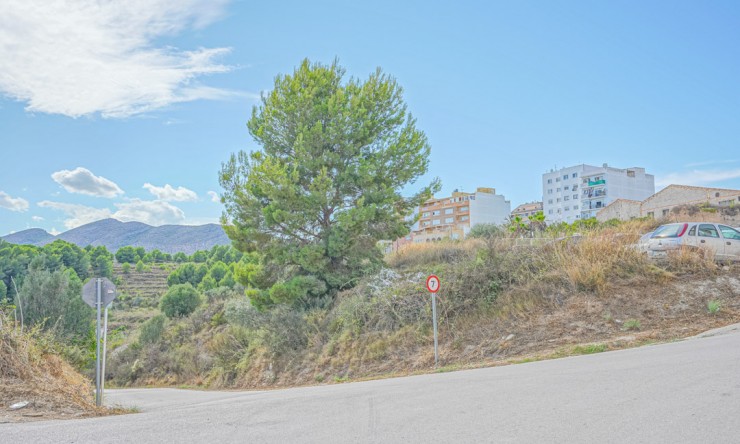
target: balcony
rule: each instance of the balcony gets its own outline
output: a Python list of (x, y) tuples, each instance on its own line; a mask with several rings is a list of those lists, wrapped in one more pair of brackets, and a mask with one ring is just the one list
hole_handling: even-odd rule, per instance
[(605, 184), (605, 179), (600, 179), (602, 180), (596, 180), (593, 181), (588, 179), (587, 186), (591, 187)]

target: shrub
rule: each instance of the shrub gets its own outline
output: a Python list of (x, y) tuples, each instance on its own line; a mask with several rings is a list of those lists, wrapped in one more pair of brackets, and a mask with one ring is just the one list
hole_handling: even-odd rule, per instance
[(179, 284), (171, 287), (163, 297), (160, 303), (160, 309), (168, 318), (184, 317), (189, 315), (201, 304), (202, 300), (200, 295), (196, 289), (188, 283), (186, 284)]
[(716, 300), (712, 300), (707, 302), (707, 309), (710, 314), (714, 314), (718, 313), (721, 309), (721, 302)]
[(623, 327), (624, 330), (638, 330), (641, 328), (641, 324), (639, 320), (635, 319), (629, 319), (624, 322)]
[(146, 321), (142, 326), (140, 331), (139, 340), (140, 344), (152, 344), (158, 342), (164, 330), (165, 317), (160, 314)]
[(122, 268), (122, 270), (124, 274), (128, 274), (130, 271), (131, 266), (130, 263), (126, 262), (127, 263), (123, 263)]

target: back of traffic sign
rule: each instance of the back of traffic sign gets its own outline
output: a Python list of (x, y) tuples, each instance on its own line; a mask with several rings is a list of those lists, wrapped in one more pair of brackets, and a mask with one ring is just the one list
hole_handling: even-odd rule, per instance
[[(82, 287), (82, 300), (95, 309), (96, 306), (97, 298), (97, 278), (92, 278)], [(116, 287), (108, 278), (101, 278), (101, 298), (102, 306), (105, 307), (109, 305), (116, 297)]]

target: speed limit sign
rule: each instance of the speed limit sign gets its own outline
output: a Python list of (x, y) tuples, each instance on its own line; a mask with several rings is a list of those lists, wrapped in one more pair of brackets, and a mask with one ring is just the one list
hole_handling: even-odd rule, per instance
[(427, 277), (426, 285), (429, 292), (435, 293), (439, 291), (440, 286), (440, 282), (439, 278), (435, 275), (431, 275)]

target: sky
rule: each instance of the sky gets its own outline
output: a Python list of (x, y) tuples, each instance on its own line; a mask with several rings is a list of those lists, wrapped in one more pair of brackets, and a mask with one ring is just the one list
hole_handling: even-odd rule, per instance
[(350, 77), (365, 78), (378, 67), (398, 80), (418, 128), (426, 133), (432, 148), (428, 174), (405, 190), (408, 194), (437, 176), (443, 183), (442, 196), (455, 190), (474, 191), (476, 187), (493, 187), (515, 205), (541, 199), (541, 174), (549, 170), (583, 163), (621, 167), (644, 167), (656, 177), (656, 188), (674, 183), (740, 189), (740, 2), (628, 1), (611, 2), (571, 1), (472, 2), (386, 1), (362, 2), (304, 1), (152, 0), (104, 1), (4, 0), (0, 23), (0, 235), (35, 227), (56, 233), (106, 217), (152, 224), (199, 224), (217, 222), (222, 210), (217, 172), (232, 152), (259, 150), (245, 126), (262, 92), (271, 90), (276, 75), (291, 73), (304, 58), (328, 64), (336, 58)]

